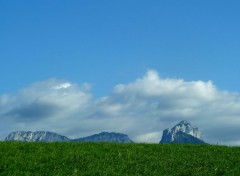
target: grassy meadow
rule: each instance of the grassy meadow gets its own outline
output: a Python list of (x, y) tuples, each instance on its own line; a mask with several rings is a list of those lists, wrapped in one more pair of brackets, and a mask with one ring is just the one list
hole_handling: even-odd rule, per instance
[(118, 175), (154, 175), (158, 176), (169, 175), (189, 176), (194, 175), (240, 175), (240, 147), (215, 146), (209, 145), (197, 145), (141, 144), (128, 144), (106, 143), (44, 143), (10, 142), (0, 142), (0, 175), (18, 176), (37, 175), (45, 175), (49, 176), (54, 175), (64, 176), (71, 175), (86, 175), (90, 176), (101, 175), (107, 175), (111, 176)]

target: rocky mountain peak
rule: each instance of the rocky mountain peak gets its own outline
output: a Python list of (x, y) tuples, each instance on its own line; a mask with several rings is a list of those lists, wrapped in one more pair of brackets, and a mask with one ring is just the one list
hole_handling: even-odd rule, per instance
[(184, 120), (180, 122), (175, 126), (191, 126), (190, 123), (185, 120)]
[(192, 127), (190, 123), (189, 123), (185, 120), (179, 123), (172, 128), (166, 129), (163, 132), (162, 138), (160, 142), (161, 143), (198, 143), (206, 143), (201, 140), (201, 134), (197, 127)]
[(197, 127), (194, 128), (190, 123), (185, 120), (180, 122), (176, 125), (170, 130), (172, 134), (175, 134), (180, 131), (193, 136), (194, 137), (201, 139), (201, 134)]

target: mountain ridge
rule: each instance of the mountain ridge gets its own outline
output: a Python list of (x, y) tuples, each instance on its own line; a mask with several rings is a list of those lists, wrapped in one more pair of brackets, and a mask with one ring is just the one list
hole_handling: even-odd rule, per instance
[(111, 132), (103, 132), (89, 136), (81, 138), (71, 139), (67, 137), (53, 132), (45, 131), (34, 131), (36, 132), (28, 131), (18, 131), (14, 132), (11, 132), (5, 139), (5, 141), (14, 141), (33, 142), (114, 142), (129, 143), (133, 143), (133, 142), (126, 134)]
[(30, 131), (17, 131), (15, 132), (11, 132), (5, 139), (5, 141), (18, 141), (35, 142), (56, 142), (60, 141), (63, 142), (67, 142), (71, 140), (67, 137), (53, 132), (45, 131), (38, 131), (34, 132)]
[(133, 143), (133, 142), (128, 136), (128, 135), (120, 133), (110, 132), (100, 132), (102, 133), (92, 135), (90, 136), (85, 137), (76, 139), (73, 139), (73, 142), (109, 142), (126, 143)]

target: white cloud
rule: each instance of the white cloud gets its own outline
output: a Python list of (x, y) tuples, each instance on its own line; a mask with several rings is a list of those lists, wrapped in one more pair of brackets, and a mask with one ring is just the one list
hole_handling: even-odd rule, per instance
[(216, 96), (217, 91), (215, 87), (212, 83), (211, 81), (206, 82), (200, 81), (185, 82), (184, 80), (180, 79), (178, 79), (160, 78), (157, 72), (153, 70), (149, 70), (146, 75), (142, 78), (138, 79), (134, 82), (126, 85), (122, 84), (116, 86), (114, 90), (117, 94), (123, 94), (127, 93), (136, 95), (140, 96), (151, 97), (173, 97), (179, 99), (185, 98), (192, 99), (211, 100)]
[(187, 120), (194, 125), (198, 126), (207, 142), (227, 144), (238, 144), (240, 131), (239, 127), (240, 123), (240, 93), (233, 92), (219, 91), (211, 81), (185, 81), (182, 79), (161, 78), (155, 70), (149, 70), (143, 77), (127, 84), (120, 84), (115, 86), (112, 93), (105, 97), (97, 99), (93, 99), (90, 91), (91, 86), (86, 83), (79, 85), (63, 80), (52, 79), (45, 81), (35, 83), (24, 89), (19, 91), (16, 95), (4, 95), (0, 96), (0, 124), (4, 124), (1, 138), (4, 138), (9, 132), (19, 130), (44, 130), (53, 131), (71, 137), (80, 137), (103, 131), (113, 131), (126, 133), (134, 140), (140, 142), (160, 142), (162, 131), (166, 128), (171, 127), (182, 120)]
[(155, 143), (156, 141), (160, 141), (158, 140), (162, 138), (161, 137), (162, 133), (160, 132), (152, 132), (150, 133), (145, 134), (141, 135), (138, 135), (135, 139), (136, 142), (152, 143)]
[(66, 83), (62, 83), (59, 85), (53, 87), (53, 89), (58, 89), (56, 90), (61, 89), (65, 89), (71, 87), (71, 84), (67, 82)]

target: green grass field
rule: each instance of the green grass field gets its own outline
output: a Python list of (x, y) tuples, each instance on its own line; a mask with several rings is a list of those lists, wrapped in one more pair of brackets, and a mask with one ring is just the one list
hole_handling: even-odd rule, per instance
[(61, 175), (65, 176), (70, 175), (87, 175), (91, 176), (98, 175), (148, 175), (156, 175), (160, 176), (167, 175), (180, 175), (184, 176), (197, 175), (240, 175), (240, 147), (213, 146), (209, 145), (172, 145), (150, 144), (126, 144), (104, 143), (31, 143), (9, 142), (0, 142), (0, 175), (18, 176), (23, 175)]

